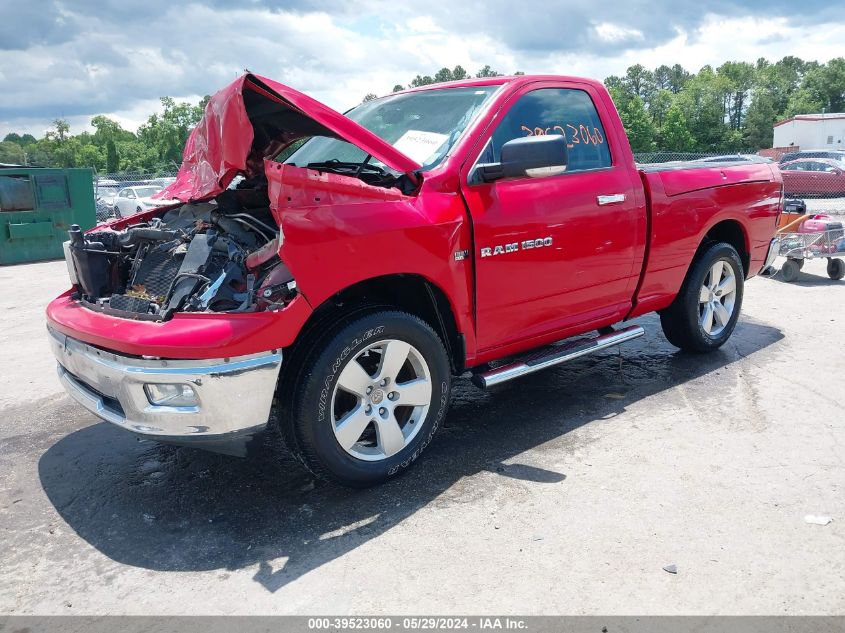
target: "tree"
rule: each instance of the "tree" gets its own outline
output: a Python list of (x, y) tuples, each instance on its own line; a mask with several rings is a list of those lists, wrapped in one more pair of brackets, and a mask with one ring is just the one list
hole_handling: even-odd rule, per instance
[(824, 112), (845, 112), (845, 58), (839, 57), (830, 60), (827, 64), (813, 68), (807, 71), (803, 79), (801, 89), (812, 95), (812, 99), (820, 104)]
[(742, 129), (743, 118), (751, 90), (754, 84), (755, 74), (755, 67), (745, 62), (727, 62), (717, 69), (717, 75), (725, 80), (725, 86), (727, 90), (725, 94), (726, 112), (731, 129), (738, 130)]
[(676, 64), (671, 67), (671, 71), (669, 75), (669, 90), (675, 94), (679, 94), (691, 77), (691, 74), (687, 71), (679, 64)]
[(105, 147), (109, 141), (130, 140), (136, 136), (132, 133), (123, 129), (119, 123), (103, 115), (98, 115), (91, 118), (91, 126), (96, 129), (92, 137), (92, 142), (99, 147)]
[(622, 83), (631, 94), (639, 97), (646, 104), (655, 90), (655, 81), (653, 73), (647, 70), (639, 63), (628, 68), (626, 72), (626, 76), (622, 79)]
[(671, 84), (672, 69), (667, 65), (663, 64), (656, 69), (653, 74), (655, 86), (658, 90), (670, 90)]
[(466, 70), (461, 65), (456, 65), (453, 70), (446, 67), (442, 68), (434, 74), (433, 82), (438, 83), (464, 79), (468, 77)]
[(37, 142), (34, 136), (28, 133), (21, 135), (17, 133), (9, 133), (4, 137), (3, 141), (11, 142), (15, 143), (21, 147), (24, 148)]
[(423, 76), (418, 75), (409, 83), (409, 87), (416, 87), (433, 84), (435, 82), (433, 78), (427, 75)]
[(90, 167), (100, 171), (106, 168), (106, 162), (105, 155), (101, 148), (93, 144), (81, 144), (74, 157), (75, 166), (80, 167)]
[(470, 77), (467, 71), (460, 65), (456, 65), (452, 71), (452, 79), (458, 81), (456, 80), (461, 80), (466, 79)]
[[(619, 111), (635, 151), (642, 152), (658, 149), (671, 151), (734, 152), (771, 146), (773, 121), (797, 114), (845, 111), (845, 59), (838, 57), (823, 63), (788, 56), (774, 62), (761, 58), (752, 64), (741, 61), (727, 61), (716, 70), (706, 65), (693, 75), (678, 64), (664, 64), (650, 71), (640, 64), (629, 66), (623, 76), (607, 76), (605, 83)], [(137, 134), (122, 128), (118, 122), (102, 115), (91, 117), (92, 131), (73, 135), (66, 120), (56, 118), (52, 128), (39, 140), (30, 134), (11, 132), (0, 143), (0, 162), (26, 163), (44, 166), (88, 166), (111, 172), (148, 172), (174, 169), (180, 163), (183, 148), (191, 130), (199, 120), (209, 100), (206, 95), (198, 104), (178, 102), (168, 97), (161, 98), (162, 112), (150, 115)], [(463, 66), (456, 65), (451, 68), (445, 66), (432, 75), (418, 75), (408, 83), (410, 87), (425, 86), (435, 82), (460, 80), (470, 76)], [(486, 64), (475, 73), (475, 77), (496, 77), (502, 74)], [(395, 84), (392, 92), (406, 89), (403, 85)], [(365, 96), (365, 101), (376, 97), (372, 93)]]
[(656, 127), (659, 127), (663, 125), (669, 109), (674, 103), (673, 95), (668, 89), (658, 89), (652, 96), (648, 105), (648, 111)]
[(362, 103), (365, 103), (376, 99), (379, 97), (375, 94), (373, 93), (369, 93), (363, 97)]
[(669, 151), (684, 152), (691, 151), (695, 145), (695, 140), (689, 131), (687, 121), (681, 108), (676, 105), (671, 105), (667, 110), (663, 124), (660, 129), (660, 138), (661, 140), (660, 149)]
[[(0, 163), (15, 164), (25, 164), (26, 162), (25, 152), (22, 146), (17, 142), (9, 140), (0, 141)], [(7, 139), (12, 135), (7, 135), (6, 139)]]
[(727, 88), (725, 78), (719, 78), (710, 66), (704, 66), (698, 73), (687, 81), (684, 88), (677, 96), (676, 104), (681, 108), (688, 123), (689, 130), (696, 142), (696, 150), (704, 152), (715, 152), (735, 150), (727, 141), (730, 128), (726, 123), (725, 97)]
[(820, 96), (812, 90), (805, 88), (800, 88), (790, 96), (785, 112), (786, 117), (791, 117), (800, 114), (820, 113), (824, 108), (824, 102)]
[(204, 108), (202, 102), (196, 106), (186, 102), (178, 103), (170, 97), (162, 97), (160, 101), (164, 109), (162, 115), (154, 114), (149, 117), (146, 123), (140, 126), (137, 137), (146, 147), (154, 152), (158, 159), (147, 165), (148, 169), (172, 168), (180, 164), (182, 152), (190, 132), (202, 116)]
[(60, 142), (64, 142), (70, 129), (69, 123), (63, 119), (56, 119), (52, 122), (55, 128), (55, 131), (48, 132), (48, 137), (51, 133), (55, 139)]
[(486, 65), (477, 71), (475, 76), (476, 78), (495, 77), (502, 76), (502, 74), (492, 69), (489, 65)]
[(635, 96), (629, 102), (625, 109), (621, 111), (620, 115), (632, 148), (633, 152), (646, 152), (656, 150), (655, 135), (655, 128), (640, 96)]
[(106, 171), (109, 173), (116, 173), (119, 169), (119, 157), (114, 139), (109, 139), (106, 144)]
[(743, 136), (743, 143), (745, 147), (756, 149), (772, 147), (773, 138), (773, 125), (777, 117), (773, 106), (774, 100), (770, 94), (764, 90), (760, 89), (754, 93), (752, 102), (748, 109)]

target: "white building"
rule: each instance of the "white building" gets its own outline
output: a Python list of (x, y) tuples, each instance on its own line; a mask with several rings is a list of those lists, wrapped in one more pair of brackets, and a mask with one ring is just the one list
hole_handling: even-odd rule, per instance
[(793, 146), (798, 147), (802, 150), (821, 149), (832, 149), (845, 150), (845, 113), (826, 113), (824, 114), (815, 114), (797, 115), (789, 119), (774, 124), (774, 132), (773, 147), (782, 148)]

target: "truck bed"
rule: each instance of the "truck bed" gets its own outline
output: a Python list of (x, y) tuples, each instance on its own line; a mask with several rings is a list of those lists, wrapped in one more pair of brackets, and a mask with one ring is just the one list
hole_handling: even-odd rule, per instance
[(679, 290), (689, 266), (689, 253), (694, 252), (712, 227), (718, 223), (721, 231), (734, 232), (745, 241), (747, 256), (744, 262), (746, 277), (756, 276), (762, 266), (780, 213), (782, 183), (775, 164), (739, 162), (713, 165), (689, 161), (637, 166), (649, 204), (648, 250), (640, 286), (632, 316), (636, 316), (667, 307)]

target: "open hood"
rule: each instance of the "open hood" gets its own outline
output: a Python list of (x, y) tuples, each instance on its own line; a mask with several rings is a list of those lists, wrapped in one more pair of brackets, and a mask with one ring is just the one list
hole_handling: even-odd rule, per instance
[(212, 96), (199, 123), (189, 136), (183, 155), (183, 160), (175, 182), (157, 194), (157, 198), (177, 199), (183, 202), (188, 202), (211, 198), (224, 191), (237, 174), (254, 175), (262, 169), (264, 160), (275, 157), (283, 147), (297, 139), (310, 136), (327, 136), (341, 139), (355, 145), (392, 169), (406, 174), (415, 181), (414, 173), (421, 165), (357, 123), (319, 102), (282, 84), (251, 74), (245, 74)]

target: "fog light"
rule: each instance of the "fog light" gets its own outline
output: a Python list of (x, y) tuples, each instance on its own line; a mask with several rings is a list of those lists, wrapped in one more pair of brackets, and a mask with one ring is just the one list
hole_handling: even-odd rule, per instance
[(157, 406), (189, 407), (198, 405), (195, 393), (191, 386), (186, 384), (161, 384), (151, 383), (145, 385), (144, 389), (150, 403)]

